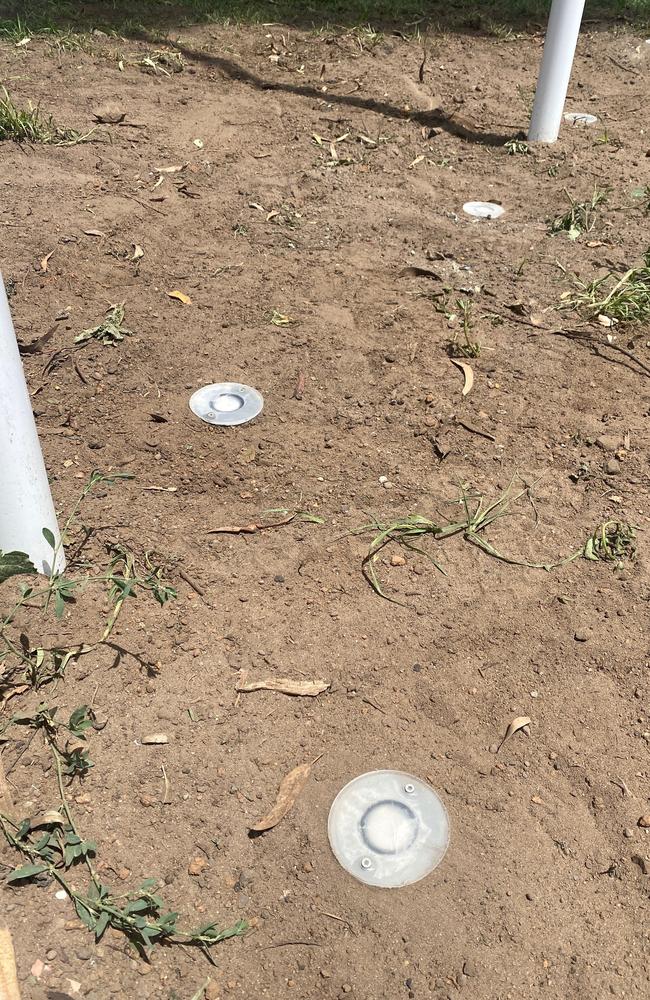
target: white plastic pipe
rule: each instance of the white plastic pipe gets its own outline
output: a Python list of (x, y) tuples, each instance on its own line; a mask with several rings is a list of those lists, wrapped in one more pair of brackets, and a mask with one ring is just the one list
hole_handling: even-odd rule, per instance
[(553, 143), (558, 137), (586, 0), (553, 0), (544, 48), (542, 62), (528, 136), (529, 141)]
[[(39, 572), (49, 575), (53, 567), (53, 549), (43, 535), (43, 527), (51, 531), (58, 546), (60, 537), (52, 498), (6, 294), (4, 283), (0, 272), (0, 551), (20, 551), (26, 553)], [(60, 544), (54, 569), (58, 572), (63, 570), (66, 562)]]

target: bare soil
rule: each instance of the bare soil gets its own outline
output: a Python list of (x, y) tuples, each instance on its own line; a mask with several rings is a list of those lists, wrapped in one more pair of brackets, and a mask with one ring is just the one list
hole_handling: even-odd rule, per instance
[[(444, 577), (423, 556), (389, 547), (376, 566), (391, 604), (372, 592), (360, 569), (370, 538), (348, 534), (375, 516), (385, 522), (410, 513), (455, 517), (461, 482), (494, 499), (516, 473), (535, 486), (515, 517), (498, 521), (486, 536), (501, 552), (532, 561), (554, 561), (578, 548), (599, 522), (619, 518), (648, 529), (648, 375), (632, 359), (607, 347), (606, 328), (591, 326), (597, 346), (557, 333), (584, 328), (573, 312), (557, 312), (574, 279), (637, 263), (649, 242), (648, 217), (630, 192), (650, 181), (647, 91), (650, 46), (632, 32), (588, 31), (581, 40), (567, 107), (599, 115), (596, 127), (564, 127), (558, 145), (510, 156), (503, 143), (525, 128), (542, 35), (511, 41), (453, 33), (432, 43), (420, 83), (421, 44), (388, 36), (373, 47), (355, 34), (311, 33), (275, 26), (184, 29), (182, 73), (147, 75), (137, 63), (153, 46), (94, 35), (88, 50), (61, 51), (46, 41), (0, 46), (1, 75), (17, 103), (37, 102), (60, 123), (87, 131), (107, 105), (126, 115), (124, 124), (99, 124), (91, 142), (67, 148), (2, 146), (1, 259), (18, 336), (27, 345), (55, 326), (51, 341), (24, 359), (57, 507), (66, 514), (92, 469), (129, 471), (135, 478), (89, 497), (81, 521), (95, 530), (84, 556), (99, 570), (107, 540), (163, 554), (179, 598), (162, 609), (143, 597), (129, 604), (110, 648), (71, 664), (58, 686), (14, 697), (4, 711), (31, 711), (43, 699), (63, 713), (91, 702), (109, 723), (90, 737), (93, 771), (71, 794), (80, 827), (98, 842), (97, 866), (120, 892), (154, 875), (187, 927), (213, 916), (225, 926), (247, 917), (252, 931), (214, 949), (215, 969), (194, 949), (155, 948), (148, 965), (113, 931), (98, 946), (51, 886), (4, 887), (2, 911), (13, 933), (23, 1000), (126, 997), (189, 1000), (209, 976), (207, 998), (473, 998), (647, 997), (649, 832), (636, 826), (648, 808), (648, 578), (646, 536), (640, 530), (638, 558), (621, 569), (580, 559), (550, 572), (507, 565), (459, 538), (422, 544), (447, 570)], [(326, 841), (328, 808), (339, 789), (356, 774), (382, 767), (404, 769), (431, 781), (451, 814), (452, 842), (441, 867), (415, 886), (388, 892), (366, 888), (339, 868)], [(19, 815), (35, 815), (58, 802), (46, 748), (15, 730), (2, 755)], [(255, 385), (266, 398), (261, 417), (235, 430), (201, 424), (187, 409), (192, 389), (227, 378)], [(446, 350), (455, 328), (440, 308), (445, 285), (449, 314), (460, 297), (472, 301), (473, 334), (482, 344), (469, 395)], [(321, 755), (290, 814), (272, 831), (251, 840), (248, 828), (270, 807), (283, 774)], [(595, 187), (611, 189), (593, 232), (574, 241), (548, 233), (549, 221)], [(234, 691), (242, 669), (249, 677), (326, 678), (332, 687), (314, 699)], [(93, 343), (71, 353), (75, 334), (98, 323), (109, 304), (124, 301), (131, 336), (114, 349)], [(241, 535), (208, 534), (218, 526), (246, 524), (273, 508), (309, 510), (325, 519)], [(66, 642), (93, 637), (101, 627), (103, 604), (83, 601), (48, 638)], [(461, 208), (472, 199), (499, 201), (507, 210), (499, 221), (472, 221)], [(648, 366), (648, 330), (613, 333)], [(510, 720), (523, 714), (532, 725), (494, 752)], [(141, 736), (164, 730), (165, 746), (141, 746)], [(200, 876), (187, 871), (197, 855), (208, 862)], [(440, 278), (402, 273), (416, 265)], [(18, 861), (3, 845), (6, 872)], [(276, 327), (273, 310), (294, 322)], [(164, 805), (162, 765), (171, 785)]]

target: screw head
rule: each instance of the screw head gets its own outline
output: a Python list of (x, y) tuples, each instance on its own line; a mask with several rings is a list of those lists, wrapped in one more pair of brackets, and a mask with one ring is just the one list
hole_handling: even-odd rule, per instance
[(365, 857), (361, 859), (361, 867), (367, 870), (371, 868), (372, 867), (372, 863), (370, 859), (370, 858)]
[(413, 784), (409, 783), (404, 786), (404, 791), (408, 794), (413, 794), (415, 790), (415, 786)]

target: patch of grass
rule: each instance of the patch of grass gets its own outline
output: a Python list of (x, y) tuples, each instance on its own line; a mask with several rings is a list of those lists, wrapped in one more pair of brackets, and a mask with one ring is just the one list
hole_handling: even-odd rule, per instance
[(108, 309), (105, 319), (95, 327), (84, 330), (75, 337), (75, 343), (79, 344), (86, 343), (91, 340), (96, 340), (106, 346), (115, 346), (127, 336), (131, 336), (134, 332), (123, 326), (125, 310), (123, 303), (113, 305)]
[[(96, 28), (117, 32), (126, 37), (140, 37), (153, 30), (163, 35), (166, 30), (194, 23), (289, 23), (308, 29), (327, 27), (357, 27), (370, 24), (372, 32), (398, 31), (408, 35), (431, 26), (485, 33), (506, 41), (513, 37), (513, 30), (525, 29), (531, 21), (536, 25), (547, 18), (551, 0), (487, 0), (483, 3), (469, 5), (460, 0), (372, 0), (174, 0), (114, 0), (109, 4), (80, 4), (67, 0), (9, 0), (5, 5), (5, 19), (0, 21), (0, 31), (14, 31), (18, 17), (31, 33), (69, 28), (76, 32), (89, 32)], [(650, 0), (592, 0), (589, 17), (611, 21), (626, 17), (642, 24), (650, 20)]]
[(575, 295), (567, 298), (567, 307), (573, 308), (591, 318), (603, 315), (618, 322), (639, 323), (650, 322), (650, 247), (644, 255), (643, 262), (640, 266), (631, 268), (621, 275), (611, 271), (601, 278), (588, 283), (578, 282), (579, 292)]
[(566, 232), (570, 240), (574, 241), (582, 234), (591, 232), (595, 227), (598, 208), (607, 201), (608, 190), (595, 188), (589, 200), (579, 202), (574, 200), (566, 189), (565, 194), (569, 201), (570, 207), (568, 211), (553, 220), (549, 230), (551, 234)]
[(27, 108), (18, 108), (4, 86), (0, 92), (0, 140), (10, 140), (20, 143), (26, 142), (62, 146), (71, 146), (88, 140), (93, 133), (94, 129), (84, 135), (76, 130), (55, 125), (52, 116), (44, 117), (38, 106), (31, 105)]

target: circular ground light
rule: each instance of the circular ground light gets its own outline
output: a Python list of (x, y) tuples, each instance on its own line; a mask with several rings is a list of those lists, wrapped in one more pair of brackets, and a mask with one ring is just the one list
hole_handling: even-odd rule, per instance
[(193, 413), (203, 420), (214, 425), (225, 426), (234, 426), (248, 422), (256, 417), (262, 411), (264, 403), (262, 395), (255, 389), (239, 383), (226, 382), (204, 386), (195, 392), (190, 398), (189, 405)]
[(409, 773), (391, 770), (380, 770), (366, 773), (352, 780), (338, 794), (331, 807), (328, 822), (328, 836), (333, 853), (343, 868), (360, 881), (370, 885), (387, 888), (401, 887), (418, 881), (430, 873), (444, 857), (449, 841), (449, 821), (444, 805), (436, 793), (429, 785)]
[(598, 122), (598, 118), (592, 114), (577, 112), (568, 112), (564, 114), (564, 121), (573, 125), (586, 125), (584, 126), (592, 125)]
[(496, 219), (503, 215), (505, 210), (502, 206), (495, 203), (474, 201), (463, 204), (463, 211), (467, 214), (475, 218), (482, 219)]

